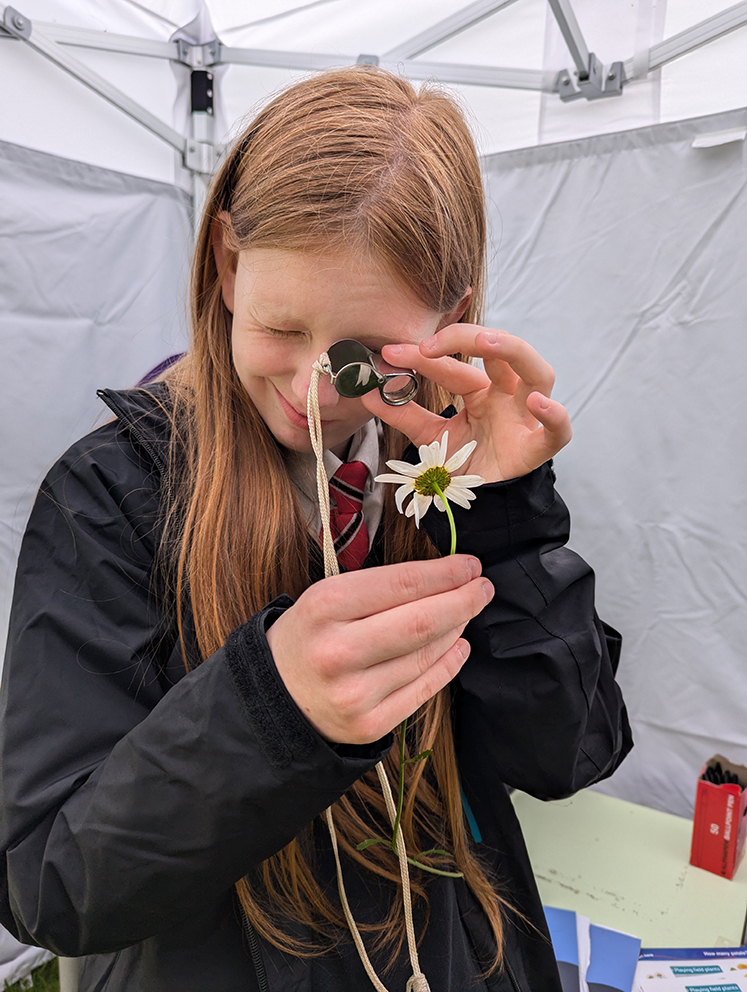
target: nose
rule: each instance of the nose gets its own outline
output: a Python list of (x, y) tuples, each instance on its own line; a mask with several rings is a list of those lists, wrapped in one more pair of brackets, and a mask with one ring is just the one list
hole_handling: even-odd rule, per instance
[[(309, 359), (308, 363), (304, 363), (297, 371), (293, 381), (293, 390), (295, 395), (303, 405), (305, 411), (314, 359)], [(340, 397), (327, 375), (321, 374), (318, 379), (318, 398), (320, 410), (328, 410), (338, 404)]]

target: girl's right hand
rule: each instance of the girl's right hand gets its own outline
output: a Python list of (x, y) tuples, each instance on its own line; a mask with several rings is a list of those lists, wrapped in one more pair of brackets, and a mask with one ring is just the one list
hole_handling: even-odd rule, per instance
[(455, 555), (437, 559), (403, 563), (344, 573), (316, 582), (268, 629), (267, 638), (279, 673), (296, 704), (315, 729), (331, 743), (365, 744), (378, 740), (408, 717), (456, 676), (470, 653), (469, 643), (460, 637), (467, 623), (479, 613), (495, 594), (491, 582), (481, 576), (481, 562), (469, 555)]

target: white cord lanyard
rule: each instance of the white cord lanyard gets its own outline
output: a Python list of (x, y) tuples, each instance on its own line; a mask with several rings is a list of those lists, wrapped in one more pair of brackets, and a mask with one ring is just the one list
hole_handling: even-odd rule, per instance
[[(307, 416), (312, 447), (316, 457), (318, 498), (322, 527), (322, 539), (325, 573), (326, 577), (339, 574), (339, 567), (335, 553), (330, 524), (330, 501), (328, 481), (323, 463), (323, 442), (318, 397), (319, 376), (327, 374), (323, 366), (330, 361), (325, 353), (313, 364), (307, 400)], [(405, 921), (409, 953), (413, 974), (407, 983), (405, 992), (431, 992), (428, 982), (420, 968), (413, 920), (411, 895), (407, 855), (402, 828), (397, 831), (396, 846), (401, 875)], [(336, 834), (331, 806), (325, 812), (335, 858), (339, 894), (345, 917), (359, 955), (368, 976), (377, 992), (389, 992), (376, 973), (366, 951), (363, 941), (350, 909), (345, 890)], [(393, 829), (396, 819), (396, 810), (390, 784), (383, 763), (379, 762), (376, 766), (389, 818)]]

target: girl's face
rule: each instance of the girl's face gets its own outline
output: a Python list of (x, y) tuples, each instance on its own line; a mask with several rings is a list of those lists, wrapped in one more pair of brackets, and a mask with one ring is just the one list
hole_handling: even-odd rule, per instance
[[(376, 352), (386, 343), (417, 343), (436, 332), (446, 316), (426, 310), (389, 272), (351, 252), (326, 255), (275, 249), (252, 248), (240, 253), (237, 264), (229, 269), (222, 284), (224, 302), (233, 315), (232, 336), (233, 361), (240, 380), (275, 438), (285, 447), (300, 452), (312, 452), (305, 409), (312, 365), (334, 342), (342, 338), (356, 338)], [(327, 378), (319, 379), (319, 402), (325, 447), (343, 451), (348, 439), (372, 416), (360, 400), (340, 397)], [(222, 249), (216, 245), (216, 255), (220, 270)]]

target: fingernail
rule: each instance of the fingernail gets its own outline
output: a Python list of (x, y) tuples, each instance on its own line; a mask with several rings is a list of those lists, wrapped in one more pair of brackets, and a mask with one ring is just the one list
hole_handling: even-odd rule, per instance
[(468, 561), (468, 568), (470, 575), (471, 579), (477, 578), (481, 574), (482, 570), (482, 566), (478, 559), (474, 558), (470, 558)]
[(486, 603), (490, 601), (493, 597), (494, 593), (494, 588), (492, 584), (489, 580), (483, 580), (482, 587), (485, 598)]
[(435, 349), (437, 342), (436, 336), (432, 336), (425, 339), (421, 342), (420, 348), (427, 351), (431, 351)]
[(402, 353), (403, 349), (401, 345), (395, 344), (387, 345), (387, 352), (392, 355), (398, 355)]
[(470, 653), (471, 649), (469, 643), (465, 640), (461, 639), (456, 642), (457, 650), (463, 661), (466, 660)]
[(487, 332), (484, 332), (484, 337), (487, 343), (494, 344), (498, 343), (499, 338), (497, 334), (488, 330)]

